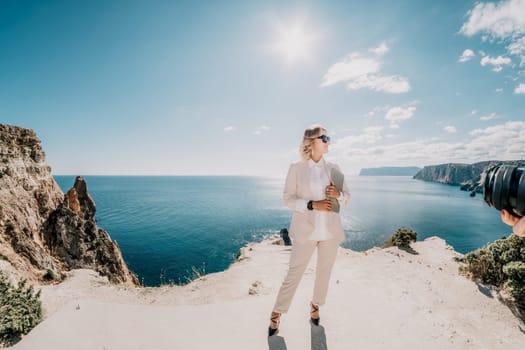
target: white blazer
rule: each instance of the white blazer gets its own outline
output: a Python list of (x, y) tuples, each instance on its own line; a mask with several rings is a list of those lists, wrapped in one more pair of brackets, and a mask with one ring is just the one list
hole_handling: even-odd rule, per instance
[[(315, 217), (314, 212), (307, 209), (307, 202), (313, 198), (310, 186), (310, 177), (308, 161), (299, 161), (291, 164), (286, 178), (283, 196), (284, 204), (293, 211), (289, 232), (291, 237), (298, 243), (307, 241), (315, 228)], [(328, 231), (332, 234), (333, 237), (341, 242), (344, 240), (344, 233), (341, 221), (340, 214), (335, 212), (327, 212), (327, 219), (326, 223)], [(340, 205), (345, 205), (350, 200), (350, 193), (345, 180), (343, 182), (343, 194), (339, 201)], [(327, 169), (329, 173), (333, 167), (340, 171), (338, 165), (326, 161)], [(303, 208), (304, 205), (304, 210), (298, 210), (298, 208)]]

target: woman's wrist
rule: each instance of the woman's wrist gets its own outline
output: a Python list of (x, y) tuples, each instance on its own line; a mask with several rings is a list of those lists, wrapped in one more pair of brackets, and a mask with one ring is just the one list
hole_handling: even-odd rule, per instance
[(311, 211), (314, 209), (314, 201), (310, 200), (311, 201), (308, 201), (307, 205), (307, 209)]

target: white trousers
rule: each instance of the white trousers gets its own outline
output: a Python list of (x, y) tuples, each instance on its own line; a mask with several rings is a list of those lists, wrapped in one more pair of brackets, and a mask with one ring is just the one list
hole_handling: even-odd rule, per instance
[(313, 295), (311, 302), (318, 305), (323, 305), (326, 299), (330, 277), (339, 246), (339, 240), (334, 239), (323, 241), (308, 241), (299, 244), (293, 243), (288, 272), (278, 294), (273, 311), (285, 314), (288, 310), (305, 270), (314, 251), (317, 247), (317, 261), (315, 281)]

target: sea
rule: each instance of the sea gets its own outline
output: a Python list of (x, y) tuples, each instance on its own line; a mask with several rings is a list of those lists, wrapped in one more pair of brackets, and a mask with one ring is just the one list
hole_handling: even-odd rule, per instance
[[(125, 261), (144, 286), (157, 286), (165, 284), (184, 284), (201, 275), (226, 270), (235, 260), (240, 248), (251, 242), (259, 242), (289, 226), (292, 212), (284, 206), (282, 199), (284, 178), (247, 177), (243, 176), (84, 176), (90, 193), (96, 204), (96, 224), (107, 231), (112, 239), (117, 241)], [(418, 180), (402, 176), (347, 176), (346, 180), (351, 192), (351, 202), (340, 210), (345, 234), (343, 247), (358, 251), (363, 251), (383, 244), (399, 227), (407, 227), (417, 231), (419, 241), (432, 236), (441, 237), (458, 252), (465, 253), (475, 250), (497, 239), (511, 234), (511, 228), (501, 222), (499, 212), (487, 206), (480, 195), (473, 197), (457, 187)], [(76, 176), (53, 176), (65, 194), (73, 185)]]

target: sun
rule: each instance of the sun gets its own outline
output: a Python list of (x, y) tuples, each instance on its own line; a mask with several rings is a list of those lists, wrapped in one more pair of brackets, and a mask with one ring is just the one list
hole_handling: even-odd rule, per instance
[(306, 58), (310, 51), (310, 41), (308, 35), (304, 32), (303, 27), (295, 26), (290, 28), (286, 28), (281, 34), (282, 36), (280, 40), (277, 44), (278, 50), (281, 51), (285, 58), (289, 61), (294, 61)]
[(297, 19), (288, 23), (278, 23), (274, 26), (275, 34), (272, 47), (272, 51), (283, 58), (286, 63), (296, 63), (306, 61), (311, 61), (313, 53), (314, 45), (317, 37), (307, 30), (305, 19)]

